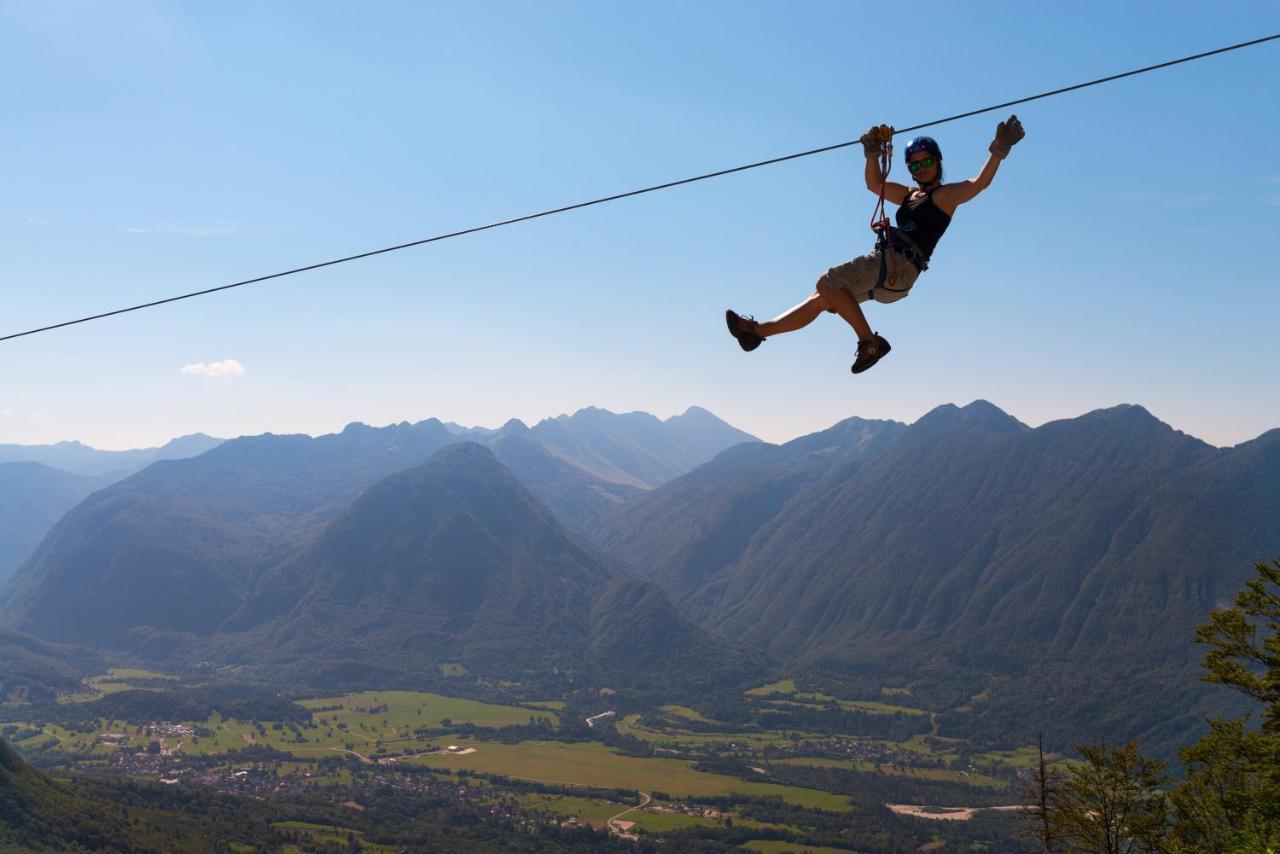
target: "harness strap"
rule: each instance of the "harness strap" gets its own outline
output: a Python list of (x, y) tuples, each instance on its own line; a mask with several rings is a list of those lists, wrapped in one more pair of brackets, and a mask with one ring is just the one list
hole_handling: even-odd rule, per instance
[(879, 162), (882, 180), (877, 205), (873, 211), (870, 226), (877, 235), (876, 249), (880, 256), (880, 267), (876, 284), (872, 291), (885, 287), (892, 289), (897, 279), (892, 244), (889, 236), (892, 229), (885, 207), (885, 189), (892, 166), (892, 154), (890, 142), (886, 141), (880, 144)]

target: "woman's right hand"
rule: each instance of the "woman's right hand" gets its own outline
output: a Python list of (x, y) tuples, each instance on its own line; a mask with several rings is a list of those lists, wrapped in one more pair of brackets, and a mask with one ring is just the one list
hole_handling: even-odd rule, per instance
[(882, 144), (891, 141), (894, 131), (892, 127), (887, 125), (873, 125), (860, 138), (864, 148), (864, 153), (867, 158), (879, 156)]

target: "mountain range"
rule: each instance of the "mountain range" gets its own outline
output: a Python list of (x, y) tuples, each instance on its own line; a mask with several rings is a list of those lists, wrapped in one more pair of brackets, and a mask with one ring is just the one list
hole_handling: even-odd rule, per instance
[[(422, 463), (439, 449), (462, 439), (435, 418), (414, 424), (405, 422), (381, 428), (352, 423), (340, 433), (318, 437), (266, 435), (230, 440), (197, 457), (157, 462), (137, 474), (94, 493), (63, 517), (6, 589), (6, 621), (16, 626), (40, 626), (43, 638), (108, 647), (128, 646), (130, 633), (138, 627), (203, 635), (211, 633), (240, 607), (260, 575), (306, 545), (365, 491), (381, 479)], [(586, 462), (564, 451), (554, 455), (518, 420), (481, 437), (523, 480), (531, 491), (581, 535), (615, 505), (642, 489), (591, 475), (583, 466), (620, 472), (657, 468), (682, 472), (725, 446), (753, 438), (696, 407), (664, 422), (641, 412), (618, 415), (593, 408), (553, 421), (577, 437)]]
[(427, 680), (447, 661), (503, 679), (653, 686), (664, 679), (717, 691), (768, 666), (873, 698), (890, 685), (937, 712), (942, 735), (1003, 733), (1021, 744), (1039, 728), (1058, 745), (1141, 734), (1170, 745), (1198, 727), (1213, 689), (1197, 685), (1193, 630), (1247, 578), (1253, 562), (1280, 554), (1280, 429), (1233, 448), (1219, 449), (1175, 431), (1138, 406), (1122, 406), (1030, 428), (987, 402), (939, 407), (913, 424), (853, 419), (782, 445), (733, 441), (741, 435), (701, 410), (678, 421), (679, 431), (699, 422), (712, 428), (675, 444), (700, 452), (681, 459), (651, 432), (657, 420), (588, 411), (528, 428), (516, 421), (494, 431), (466, 430), (434, 421), (375, 428), (356, 425), (327, 438), (256, 436), (232, 440), (194, 459), (160, 463), (90, 496), (58, 523), (13, 581), (0, 620), (38, 638), (177, 660), (199, 657), (328, 685)]
[(101, 479), (106, 482), (119, 480), (159, 460), (184, 458), (198, 455), (220, 444), (224, 440), (197, 433), (176, 438), (159, 447), (115, 451), (96, 449), (76, 441), (65, 441), (49, 445), (0, 444), (0, 462), (37, 462), (62, 471)]
[(977, 718), (1008, 726), (1035, 713), (1046, 732), (1067, 737), (1060, 721), (1074, 721), (1071, 736), (1114, 737), (1115, 731), (1173, 734), (1196, 728), (1202, 691), (1192, 690), (1201, 653), (1192, 642), (1194, 629), (1239, 588), (1255, 562), (1280, 553), (1280, 429), (1233, 448), (1217, 449), (1164, 425), (1139, 406), (1122, 406), (1031, 429), (987, 402), (940, 407), (910, 426), (854, 420), (783, 446), (741, 446), (649, 493), (620, 512), (605, 540), (607, 550), (662, 585), (702, 625), (801, 670), (929, 688), (935, 696), (953, 696), (947, 724), (966, 731)]
[(35, 462), (5, 462), (0, 464), (0, 530), (0, 585), (4, 582), (30, 554), (50, 528), (70, 509), (106, 482), (97, 478), (69, 473)]

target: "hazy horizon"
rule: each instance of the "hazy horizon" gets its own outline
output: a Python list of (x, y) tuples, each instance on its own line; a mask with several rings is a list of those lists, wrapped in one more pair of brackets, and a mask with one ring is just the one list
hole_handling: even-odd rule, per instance
[(306, 435), (313, 438), (340, 433), (350, 424), (363, 424), (377, 429), (404, 423), (414, 424), (433, 419), (465, 429), (498, 430), (510, 420), (519, 420), (530, 428), (542, 421), (573, 415), (585, 409), (601, 409), (616, 415), (640, 413), (654, 416), (663, 422), (676, 417), (695, 407), (703, 409), (730, 425), (769, 443), (780, 444), (827, 429), (848, 418), (861, 417), (871, 420), (890, 420), (910, 425), (938, 407), (952, 405), (962, 408), (974, 402), (985, 401), (1033, 429), (1058, 421), (1081, 417), (1095, 411), (1124, 406), (1139, 406), (1163, 423), (1178, 431), (1218, 448), (1228, 448), (1251, 441), (1280, 426), (1267, 428), (1252, 436), (1225, 444), (1195, 434), (1170, 421), (1140, 402), (1124, 401), (1034, 423), (1008, 408), (984, 397), (963, 402), (956, 400), (940, 402), (925, 409), (913, 418), (875, 418), (854, 413), (791, 435), (767, 436), (749, 426), (725, 417), (710, 407), (699, 403), (692, 403), (678, 410), (664, 413), (641, 408), (618, 410), (594, 404), (586, 404), (572, 410), (526, 417), (514, 415), (488, 423), (470, 423), (442, 415), (428, 414), (417, 417), (375, 421), (362, 418), (346, 419), (336, 426), (317, 429), (264, 429), (229, 435), (198, 429), (137, 444), (113, 446), (97, 444), (78, 436), (66, 437), (46, 442), (15, 442), (0, 440), (0, 444), (47, 446), (65, 442), (76, 442), (99, 451), (127, 451), (162, 447), (172, 440), (199, 434), (228, 440), (242, 437), (268, 434), (281, 435)]

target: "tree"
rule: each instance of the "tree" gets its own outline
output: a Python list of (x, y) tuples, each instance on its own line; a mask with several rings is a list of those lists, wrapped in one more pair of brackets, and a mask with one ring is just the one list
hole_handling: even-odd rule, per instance
[(1249, 718), (1210, 720), (1211, 733), (1178, 754), (1187, 769), (1186, 780), (1170, 795), (1175, 817), (1174, 834), (1176, 842), (1194, 851), (1227, 852), (1280, 852), (1280, 559), (1269, 564), (1256, 564), (1257, 576), (1236, 594), (1233, 608), (1210, 612), (1210, 622), (1196, 630), (1196, 640), (1211, 647), (1206, 654), (1204, 681), (1225, 685), (1263, 703), (1260, 730), (1249, 726)]
[(1058, 794), (1061, 784), (1060, 776), (1048, 770), (1043, 744), (1043, 733), (1038, 738), (1038, 765), (1031, 784), (1023, 795), (1028, 808), (1025, 813), (1026, 823), (1024, 834), (1039, 841), (1045, 854), (1050, 854), (1062, 850), (1056, 825), (1057, 817)]
[(1276, 737), (1248, 728), (1244, 719), (1228, 720), (1210, 720), (1211, 732), (1195, 744), (1180, 751), (1179, 755), (1187, 770), (1185, 781), (1176, 787), (1170, 797), (1175, 819), (1174, 834), (1176, 841), (1191, 852), (1280, 852), (1280, 835), (1275, 831), (1280, 825), (1280, 787), (1276, 783), (1280, 759)]
[(1210, 622), (1197, 630), (1196, 641), (1212, 646), (1205, 658), (1206, 673), (1201, 679), (1231, 687), (1266, 705), (1263, 714), (1263, 731), (1280, 736), (1280, 558), (1270, 564), (1255, 564), (1259, 577), (1246, 583), (1245, 589), (1236, 594), (1234, 608), (1210, 612)]
[(1079, 749), (1086, 762), (1069, 768), (1051, 813), (1057, 838), (1065, 842), (1069, 851), (1085, 854), (1130, 854), (1134, 852), (1161, 852), (1167, 828), (1167, 797), (1163, 788), (1166, 783), (1163, 762), (1145, 759), (1138, 753), (1138, 742), (1131, 741), (1119, 749), (1084, 745)]

